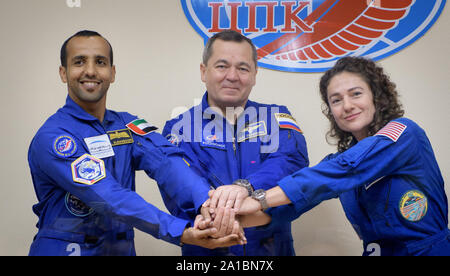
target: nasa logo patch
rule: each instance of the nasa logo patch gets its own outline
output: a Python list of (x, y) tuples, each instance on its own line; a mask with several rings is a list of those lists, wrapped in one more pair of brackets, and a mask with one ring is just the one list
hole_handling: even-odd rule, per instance
[(191, 25), (202, 37), (206, 41), (214, 34), (226, 29), (232, 29), (250, 38), (258, 49), (259, 66), (271, 69), (293, 72), (322, 72), (332, 67), (337, 59), (346, 56), (362, 56), (377, 60), (390, 56), (413, 43), (427, 32), (440, 15), (445, 5), (446, 0), (324, 0), (290, 1), (246, 0), (237, 1), (227, 0), (181, 0), (184, 13)]
[(421, 192), (416, 190), (412, 190), (405, 193), (400, 200), (399, 205), (399, 209), (402, 216), (407, 220), (412, 222), (416, 222), (422, 219), (425, 215), (427, 211), (427, 197)]
[(106, 173), (105, 166), (103, 160), (97, 158), (93, 156), (88, 154), (84, 154), (72, 163), (71, 166), (73, 181), (79, 183), (89, 185), (95, 184), (97, 182), (106, 177)]
[(53, 145), (53, 150), (58, 156), (67, 158), (72, 156), (76, 153), (77, 149), (77, 145), (72, 137), (64, 135), (65, 136), (60, 136), (54, 140)]

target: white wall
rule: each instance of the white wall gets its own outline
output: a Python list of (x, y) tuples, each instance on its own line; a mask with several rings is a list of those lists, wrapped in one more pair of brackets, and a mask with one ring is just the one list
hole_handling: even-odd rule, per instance
[[(58, 73), (60, 47), (65, 39), (81, 29), (97, 30), (113, 44), (117, 69), (116, 83), (111, 86), (108, 98), (108, 107), (114, 110), (134, 113), (161, 127), (170, 116), (175, 107), (184, 106), (189, 107), (204, 93), (204, 86), (200, 80), (199, 67), (203, 45), (203, 41), (188, 23), (178, 0), (134, 0), (130, 1), (108, 0), (81, 0), (82, 8), (68, 8), (65, 0), (32, 1), (28, 0), (0, 0), (0, 82), (2, 134), (0, 140), (1, 155), (0, 174), (3, 179), (0, 190), (0, 255), (26, 255), (36, 229), (37, 218), (32, 212), (31, 207), (36, 201), (27, 161), (28, 146), (34, 134), (46, 119), (64, 104), (67, 92), (65, 85), (61, 83)], [(445, 181), (449, 182), (450, 168), (450, 151), (447, 142), (449, 136), (450, 76), (449, 37), (450, 12), (447, 6), (438, 21), (427, 34), (412, 45), (380, 62), (398, 86), (407, 116), (419, 123), (426, 131), (432, 143)], [(315, 164), (326, 154), (335, 150), (325, 142), (324, 137), (328, 124), (321, 112), (318, 91), (319, 74), (284, 73), (260, 68), (251, 98), (257, 101), (287, 105), (304, 131), (308, 143), (311, 165)], [(294, 222), (295, 247), (298, 255), (361, 255), (361, 243), (346, 219), (338, 200), (332, 200), (323, 203)], [(136, 231), (136, 245), (138, 255), (179, 255), (179, 248), (158, 240), (142, 232)], [(141, 172), (137, 177), (137, 191), (148, 201), (165, 210), (156, 183)], [(450, 189), (447, 183), (446, 190), (450, 196)]]

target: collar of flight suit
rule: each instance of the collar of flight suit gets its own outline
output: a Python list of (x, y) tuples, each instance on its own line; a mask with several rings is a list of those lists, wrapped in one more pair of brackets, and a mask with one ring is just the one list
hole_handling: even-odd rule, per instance
[[(206, 92), (203, 96), (201, 105), (203, 114), (207, 114), (212, 115), (219, 116), (229, 124), (225, 119), (222, 114), (217, 112), (212, 108), (209, 106), (208, 101), (208, 92)], [(255, 113), (249, 113), (250, 115), (254, 114), (258, 114), (259, 110), (258, 109), (258, 105), (257, 103), (250, 100), (247, 100), (244, 110), (246, 110), (250, 107), (254, 107), (256, 111)], [(237, 118), (238, 122), (243, 119), (245, 119), (245, 116), (241, 116), (246, 113), (245, 112), (245, 111)], [(249, 121), (251, 122), (255, 120), (256, 120), (256, 118), (247, 116)]]
[[(87, 112), (80, 106), (75, 102), (73, 101), (69, 95), (68, 96), (67, 94), (66, 103), (61, 110), (62, 111), (67, 114), (78, 119), (79, 119), (92, 122), (93, 121), (99, 121), (98, 119)], [(114, 121), (113, 115), (111, 111), (107, 109), (106, 108), (103, 122), (100, 122), (104, 125), (105, 125)]]

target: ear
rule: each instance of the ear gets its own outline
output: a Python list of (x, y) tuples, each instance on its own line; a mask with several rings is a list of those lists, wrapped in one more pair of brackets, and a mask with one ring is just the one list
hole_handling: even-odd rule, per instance
[(67, 83), (67, 75), (66, 68), (62, 66), (60, 66), (59, 69), (59, 74), (61, 79), (63, 83)]
[(206, 81), (206, 64), (205, 66), (202, 62), (200, 65), (201, 80), (203, 80), (201, 81), (205, 83)]
[(114, 83), (115, 79), (116, 72), (116, 68), (114, 64), (112, 67), (112, 71), (111, 75), (112, 73), (111, 83)]

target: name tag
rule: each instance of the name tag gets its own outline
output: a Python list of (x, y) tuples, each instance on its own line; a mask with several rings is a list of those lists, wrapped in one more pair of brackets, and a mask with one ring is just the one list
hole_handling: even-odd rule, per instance
[(267, 130), (266, 125), (264, 121), (260, 121), (255, 123), (250, 124), (240, 131), (237, 138), (238, 143), (242, 142), (249, 139), (261, 136), (267, 135)]
[(121, 129), (123, 130), (118, 130), (107, 132), (108, 136), (109, 134), (109, 139), (113, 147), (127, 144), (131, 144), (135, 142), (134, 141), (132, 137), (132, 135), (129, 129)]
[(111, 143), (107, 134), (106, 134), (98, 136), (85, 138), (84, 139), (84, 140), (89, 150), (90, 154), (98, 158), (105, 158), (110, 157), (115, 155)]

